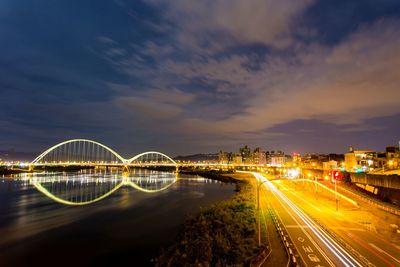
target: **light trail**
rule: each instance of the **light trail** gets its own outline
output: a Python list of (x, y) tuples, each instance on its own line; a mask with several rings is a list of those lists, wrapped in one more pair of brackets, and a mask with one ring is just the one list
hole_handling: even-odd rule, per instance
[[(305, 228), (309, 228), (309, 226), (304, 224), (302, 225), (296, 217), (289, 211), (288, 207), (284, 204), (280, 198), (279, 198), (271, 191), (272, 193), (283, 208), (287, 213), (293, 220), (301, 229), (301, 230), (305, 236), (319, 252), (330, 266), (335, 267), (335, 265), (316, 243), (314, 240), (306, 230), (305, 232)], [(308, 266), (306, 262), (307, 258), (308, 257), (304, 257), (300, 252), (300, 256), (305, 264)], [(291, 234), (288, 231), (288, 235), (292, 238)], [(288, 227), (284, 223), (284, 227), (287, 229)], [(300, 251), (299, 248), (298, 251)]]
[(287, 193), (288, 192), (295, 197), (300, 200), (307, 204), (307, 205), (312, 207), (317, 210), (317, 211), (322, 212), (322, 210), (313, 204), (309, 201), (306, 201), (308, 200), (302, 198), (288, 189), (287, 187), (282, 185), (285, 189)]
[(316, 181), (314, 181), (306, 179), (294, 179), (290, 181), (296, 182), (305, 181), (312, 183), (316, 183), (319, 186), (334, 194), (336, 194), (341, 198), (356, 206), (357, 207), (359, 207), (359, 203), (354, 200), (338, 192), (336, 192), (330, 188)]
[(362, 267), (362, 265), (325, 232), (324, 230), (311, 219), (302, 211), (279, 190), (268, 180), (263, 176), (255, 172), (251, 172), (257, 180), (264, 182), (264, 185), (269, 187), (272, 193), (277, 196), (289, 206), (292, 210), (309, 228), (319, 239), (339, 260), (344, 266), (350, 267)]
[(388, 253), (384, 250), (380, 248), (376, 245), (372, 243), (369, 243), (369, 245), (378, 251), (378, 252), (386, 254), (388, 256), (398, 263), (400, 264), (400, 260), (396, 258), (390, 254)]

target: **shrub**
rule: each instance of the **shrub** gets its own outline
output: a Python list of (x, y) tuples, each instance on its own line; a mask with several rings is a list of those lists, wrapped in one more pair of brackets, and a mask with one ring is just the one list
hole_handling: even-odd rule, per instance
[(176, 244), (171, 247), (157, 259), (156, 266), (238, 266), (247, 265), (253, 256), (258, 253), (259, 249), (256, 240), (255, 213), (254, 198), (251, 192), (251, 186), (243, 183), (237, 183), (239, 191), (230, 200), (224, 201), (213, 205), (207, 208), (202, 209), (199, 214), (186, 220), (178, 236)]

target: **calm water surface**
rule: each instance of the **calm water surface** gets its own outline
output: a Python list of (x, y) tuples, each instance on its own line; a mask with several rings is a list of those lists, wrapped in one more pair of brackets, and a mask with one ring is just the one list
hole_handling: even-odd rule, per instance
[(217, 201), (229, 198), (234, 192), (234, 186), (194, 176), (178, 176), (174, 173), (170, 173), (140, 170), (133, 170), (129, 175), (116, 172), (83, 171), (72, 173), (46, 173), (0, 178), (0, 266), (153, 266), (152, 259), (160, 253), (160, 249), (173, 243), (180, 226), (188, 215), (195, 214), (203, 207)]

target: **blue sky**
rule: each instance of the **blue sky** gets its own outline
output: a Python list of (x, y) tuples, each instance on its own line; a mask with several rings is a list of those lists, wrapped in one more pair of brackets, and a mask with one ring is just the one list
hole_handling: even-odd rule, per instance
[(156, 149), (173, 155), (197, 152), (212, 152), (222, 149), (234, 152), (241, 145), (260, 146), (266, 149), (281, 149), (287, 152), (345, 152), (348, 146), (381, 150), (387, 145), (396, 144), (400, 137), (400, 2), (396, 0), (369, 1), (261, 0), (234, 0), (194, 1), (181, 0), (109, 1), (39, 1), (5, 0), (0, 2), (0, 129), (0, 148), (24, 151), (38, 151), (65, 139), (82, 137), (97, 140), (117, 149), (128, 156), (145, 150)]

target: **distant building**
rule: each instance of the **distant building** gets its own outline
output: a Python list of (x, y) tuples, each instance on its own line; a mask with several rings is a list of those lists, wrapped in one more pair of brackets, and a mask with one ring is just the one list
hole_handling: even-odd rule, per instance
[(340, 163), (344, 162), (344, 154), (334, 154), (332, 153), (328, 155), (328, 160), (338, 161), (336, 162)]
[(334, 170), (338, 168), (338, 162), (334, 160), (330, 160), (330, 161), (323, 162), (322, 165), (323, 170)]
[(300, 163), (302, 161), (301, 154), (297, 153), (293, 153), (292, 158), (292, 162), (295, 163)]
[(266, 155), (264, 151), (260, 148), (259, 147), (255, 149), (253, 153), (253, 163), (256, 164), (262, 165), (266, 164)]
[(366, 172), (374, 168), (375, 166), (374, 161), (377, 157), (377, 153), (371, 150), (354, 150), (351, 146), (349, 152), (345, 154), (345, 167), (346, 171), (353, 172)]
[(387, 169), (395, 169), (399, 168), (400, 162), (400, 151), (399, 147), (393, 146), (388, 146), (387, 148), (386, 146), (385, 157), (386, 161), (385, 164)]
[(286, 162), (286, 158), (285, 154), (281, 151), (272, 151), (266, 153), (267, 159), (267, 164), (271, 165), (269, 166), (274, 166), (279, 167), (284, 166)]
[(324, 166), (322, 166), (323, 162), (329, 161), (329, 157), (327, 155), (323, 154), (318, 154), (315, 153), (311, 154), (307, 154), (303, 157), (302, 162), (302, 164), (303, 168), (310, 169), (320, 169)]
[(293, 160), (293, 157), (290, 155), (285, 154), (285, 165), (292, 164)]
[(241, 154), (233, 154), (232, 157), (232, 163), (236, 165), (239, 165), (243, 163), (242, 156)]
[(245, 163), (253, 163), (253, 159), (251, 150), (246, 144), (244, 147), (240, 148), (240, 153), (242, 158), (242, 162)]
[(218, 160), (219, 164), (228, 164), (229, 162), (228, 153), (225, 152), (221, 150), (220, 151), (218, 155)]
[(386, 157), (387, 159), (398, 158), (400, 157), (400, 151), (399, 147), (393, 146), (389, 146), (387, 147), (386, 148)]

